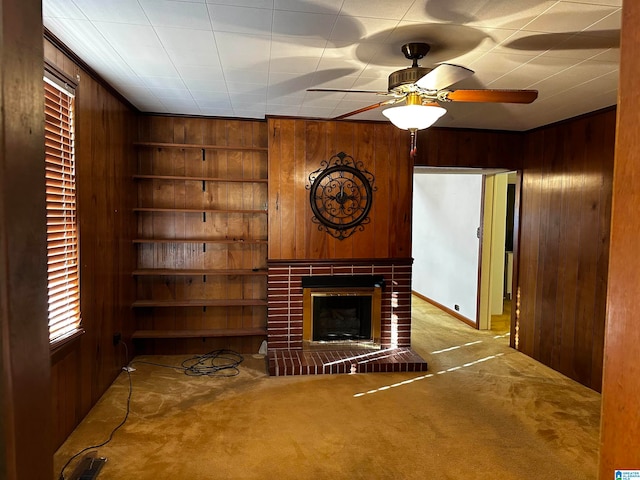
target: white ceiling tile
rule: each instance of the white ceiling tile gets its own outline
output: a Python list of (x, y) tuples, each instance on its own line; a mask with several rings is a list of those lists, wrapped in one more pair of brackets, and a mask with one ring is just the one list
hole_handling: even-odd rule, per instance
[(213, 117), (233, 117), (234, 113), (233, 109), (229, 108), (228, 109), (224, 108), (219, 109), (214, 107), (210, 108), (204, 107), (200, 107), (200, 114)]
[(135, 68), (137, 74), (141, 76), (157, 76), (161, 77), (168, 76), (179, 76), (169, 57), (164, 50), (152, 47), (133, 49), (123, 54), (124, 59), (133, 70)]
[(220, 70), (222, 69), (217, 49), (180, 49), (179, 50), (167, 49), (167, 53), (174, 65), (178, 68), (185, 66), (195, 66), (216, 68)]
[(212, 77), (204, 77), (182, 79), (186, 87), (193, 92), (195, 91), (210, 92), (226, 92), (227, 90), (226, 82), (225, 82), (216, 76)]
[(182, 28), (166, 27), (156, 27), (155, 30), (157, 36), (166, 50), (190, 50), (208, 51), (215, 50), (215, 40), (213, 32), (209, 30), (194, 30)]
[(113, 47), (117, 51), (134, 54), (137, 49), (153, 48), (162, 49), (163, 47), (153, 27), (149, 25), (140, 25), (105, 22), (94, 22), (95, 27), (101, 34)]
[(149, 89), (151, 93), (164, 102), (165, 99), (188, 100), (193, 100), (190, 91), (186, 89), (172, 88), (164, 88), (150, 87)]
[(312, 72), (316, 69), (320, 59), (319, 57), (292, 57), (288, 58), (272, 58), (269, 65), (269, 72), (272, 73), (295, 74), (302, 74), (308, 72)]
[(242, 6), (247, 7), (269, 9), (273, 8), (274, 2), (273, 0), (206, 0), (206, 3), (211, 4), (225, 5)]
[(144, 84), (150, 88), (172, 88), (181, 89), (185, 88), (184, 83), (181, 78), (177, 77), (150, 76), (141, 76), (140, 78), (143, 80)]
[(473, 76), (466, 81), (478, 82), (482, 85), (486, 85), (519, 67), (536, 57), (536, 55), (514, 55), (493, 53), (489, 52), (476, 61), (465, 66), (475, 71)]
[(354, 21), (352, 17), (348, 17), (344, 15), (340, 15), (337, 19), (330, 37), (331, 41), (344, 41), (359, 42), (364, 40), (368, 37), (379, 34), (383, 32), (390, 32), (398, 24), (397, 20), (384, 19), (378, 18), (358, 18), (358, 28), (353, 28)]
[(267, 96), (267, 100), (269, 104), (279, 105), (298, 106), (304, 101), (305, 91), (303, 90), (298, 91), (296, 94), (286, 95), (272, 95), (269, 89)]
[(269, 73), (267, 70), (249, 69), (231, 69), (229, 68), (224, 70), (224, 77), (227, 83), (248, 83), (266, 85), (269, 79)]
[(277, 10), (281, 10), (301, 12), (308, 12), (330, 14), (338, 14), (343, 3), (343, 0), (316, 0), (312, 1), (304, 0), (306, 1), (296, 0), (274, 0), (274, 8)]
[(315, 13), (294, 12), (279, 10), (273, 11), (273, 33), (277, 35), (292, 36), (299, 36), (329, 39), (338, 15), (331, 15)]
[(210, 103), (217, 102), (215, 103), (225, 102), (229, 103), (229, 98), (228, 93), (225, 86), (224, 90), (215, 91), (203, 90), (190, 90), (193, 99), (198, 103), (203, 103), (207, 102)]
[(260, 84), (244, 83), (234, 82), (230, 82), (226, 84), (230, 95), (234, 95), (236, 97), (240, 94), (246, 95), (252, 97), (258, 97), (262, 98), (262, 100), (266, 99), (267, 88), (266, 85)]
[(88, 19), (84, 13), (72, 2), (54, 2), (46, 1), (42, 3), (43, 13), (42, 11), (45, 21), (48, 17), (53, 18), (62, 18), (69, 19), (86, 20)]
[(414, 0), (396, 0), (392, 1), (384, 0), (345, 0), (342, 6), (341, 14), (357, 17), (369, 17), (385, 19), (401, 20), (407, 13), (409, 8), (414, 4)]
[(220, 95), (216, 98), (204, 99), (195, 99), (196, 102), (199, 108), (214, 109), (231, 109), (231, 103), (229, 99), (228, 95)]
[(196, 103), (192, 100), (186, 100), (170, 98), (161, 98), (161, 104), (170, 111), (178, 114), (191, 115), (189, 114), (199, 113), (199, 109)]
[(272, 9), (267, 9), (242, 7), (223, 5), (215, 5), (209, 4), (208, 8), (210, 13), (211, 21), (214, 30), (222, 32), (229, 32), (253, 34), (270, 34), (271, 30), (272, 16)]
[(89, 18), (93, 21), (109, 22), (147, 25), (150, 23), (147, 17), (138, 2), (133, 2), (129, 0), (110, 0), (106, 2), (103, 0), (74, 0), (75, 5)]
[(578, 3), (595, 5), (614, 6), (618, 7), (622, 7), (622, 0), (561, 0), (570, 3)]
[(518, 29), (554, 4), (557, 0), (509, 0), (505, 1), (489, 0), (448, 0), (444, 1), (415, 2), (404, 18), (415, 22), (422, 22), (464, 25), (468, 27), (482, 27)]
[(618, 35), (621, 28), (622, 18), (622, 9), (618, 9), (589, 26), (585, 31), (594, 34), (608, 34), (608, 30), (618, 30)]
[(587, 28), (615, 12), (616, 8), (593, 5), (581, 4), (578, 7), (574, 4), (559, 2), (552, 6), (542, 14), (524, 26), (523, 29), (528, 31), (552, 33), (577, 32)]
[(271, 42), (270, 37), (266, 36), (248, 35), (243, 35), (235, 33), (220, 32), (216, 32), (215, 36), (220, 58), (223, 68), (240, 69), (244, 69), (259, 68), (263, 70), (268, 70), (268, 60), (271, 47)]
[(201, 66), (180, 66), (178, 69), (179, 74), (184, 81), (200, 81), (215, 80), (222, 81), (224, 77), (221, 67)]
[(269, 115), (290, 116), (297, 116), (299, 112), (299, 106), (297, 105), (293, 106), (289, 105), (271, 104), (271, 103), (267, 105), (266, 113)]
[(315, 106), (309, 107), (303, 105), (300, 109), (299, 113), (301, 116), (315, 118), (330, 118), (334, 117), (332, 108), (327, 108)]
[(171, 0), (138, 0), (145, 12), (151, 23), (156, 26), (164, 26), (207, 30), (211, 29), (207, 8), (205, 4), (186, 2)]

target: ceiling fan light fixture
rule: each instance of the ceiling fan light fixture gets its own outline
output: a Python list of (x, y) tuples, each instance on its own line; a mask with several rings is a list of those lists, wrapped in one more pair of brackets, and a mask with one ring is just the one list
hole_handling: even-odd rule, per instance
[(446, 109), (436, 105), (405, 105), (403, 106), (393, 107), (385, 109), (382, 113), (398, 128), (406, 130), (419, 130), (428, 128), (446, 113)]

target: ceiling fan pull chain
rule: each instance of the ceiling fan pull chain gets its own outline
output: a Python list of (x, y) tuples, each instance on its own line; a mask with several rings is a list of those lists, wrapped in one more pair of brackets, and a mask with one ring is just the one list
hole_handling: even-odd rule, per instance
[(410, 156), (413, 160), (415, 158), (417, 150), (417, 129), (410, 129)]

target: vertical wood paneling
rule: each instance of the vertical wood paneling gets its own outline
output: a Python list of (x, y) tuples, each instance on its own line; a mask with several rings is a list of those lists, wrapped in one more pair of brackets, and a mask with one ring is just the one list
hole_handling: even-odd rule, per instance
[(593, 367), (602, 363), (605, 282), (603, 276), (606, 266), (610, 211), (611, 184), (613, 161), (613, 111), (607, 111), (528, 133), (524, 163), (521, 223), (519, 285), (521, 292), (519, 347), (521, 351), (595, 390), (601, 388), (601, 368)]
[(601, 431), (600, 466), (600, 479), (613, 478), (616, 469), (640, 470), (640, 421), (638, 415), (638, 400), (640, 393), (640, 331), (638, 327), (638, 300), (640, 296), (640, 257), (638, 253), (638, 233), (640, 229), (640, 219), (637, 214), (640, 203), (640, 190), (637, 185), (640, 174), (640, 138), (638, 131), (640, 104), (640, 93), (637, 87), (640, 64), (637, 60), (637, 47), (640, 36), (640, 2), (624, 1), (622, 13), (620, 81), (618, 94), (620, 99), (613, 185), (613, 209), (611, 225), (611, 243), (608, 279), (606, 336)]
[[(269, 204), (279, 208), (269, 215), (269, 259), (387, 258), (410, 257), (410, 227), (412, 176), (412, 164), (408, 155), (408, 143), (400, 149), (395, 146), (398, 140), (396, 128), (388, 124), (280, 119), (269, 119), (269, 162)], [(374, 175), (377, 190), (374, 194), (369, 223), (346, 240), (338, 240), (320, 229), (312, 220), (312, 213), (309, 203), (309, 192), (306, 188), (309, 174), (321, 167), (321, 163), (341, 151), (352, 156)]]
[(52, 478), (51, 442), (51, 403), (47, 317), (47, 259), (45, 215), (44, 142), (43, 46), (41, 36), (41, 2), (32, 0), (2, 0), (0, 7), (0, 124), (0, 412), (0, 478), (8, 480)]
[[(130, 275), (135, 262), (135, 253), (131, 243), (135, 226), (135, 219), (132, 213), (136, 191), (132, 178), (135, 167), (132, 133), (135, 129), (135, 114), (53, 45), (45, 40), (45, 58), (72, 77), (80, 74), (80, 80), (76, 93), (76, 145), (77, 187), (81, 269), (81, 311), (83, 326), (86, 332), (78, 341), (65, 348), (66, 354), (52, 358), (53, 391), (57, 393), (53, 403), (54, 417), (61, 418), (54, 433), (54, 446), (58, 446), (96, 402), (117, 375), (125, 360), (122, 346), (113, 346), (113, 333), (121, 333), (125, 341), (131, 337), (132, 328), (131, 304), (135, 287)], [(141, 191), (142, 196), (151, 195), (153, 191)], [(146, 164), (149, 158), (142, 158), (141, 163)]]

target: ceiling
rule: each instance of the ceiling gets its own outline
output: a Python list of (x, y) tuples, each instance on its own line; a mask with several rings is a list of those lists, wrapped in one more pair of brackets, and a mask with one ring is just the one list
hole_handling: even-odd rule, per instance
[[(447, 113), (435, 126), (513, 130), (526, 130), (616, 104), (617, 96), (621, 0), (173, 0), (43, 0), (44, 25), (58, 38), (142, 112), (249, 118), (263, 118), (267, 115), (330, 118), (387, 99), (371, 93), (341, 93), (307, 92), (308, 88), (360, 89), (386, 91), (389, 73), (411, 65), (399, 49), (407, 42), (423, 41), (431, 44), (431, 51), (419, 64), (430, 68), (441, 62), (463, 65), (476, 73), (450, 88), (537, 89), (540, 97), (530, 105), (500, 104), (446, 103)], [(387, 121), (378, 108), (349, 118)]]

